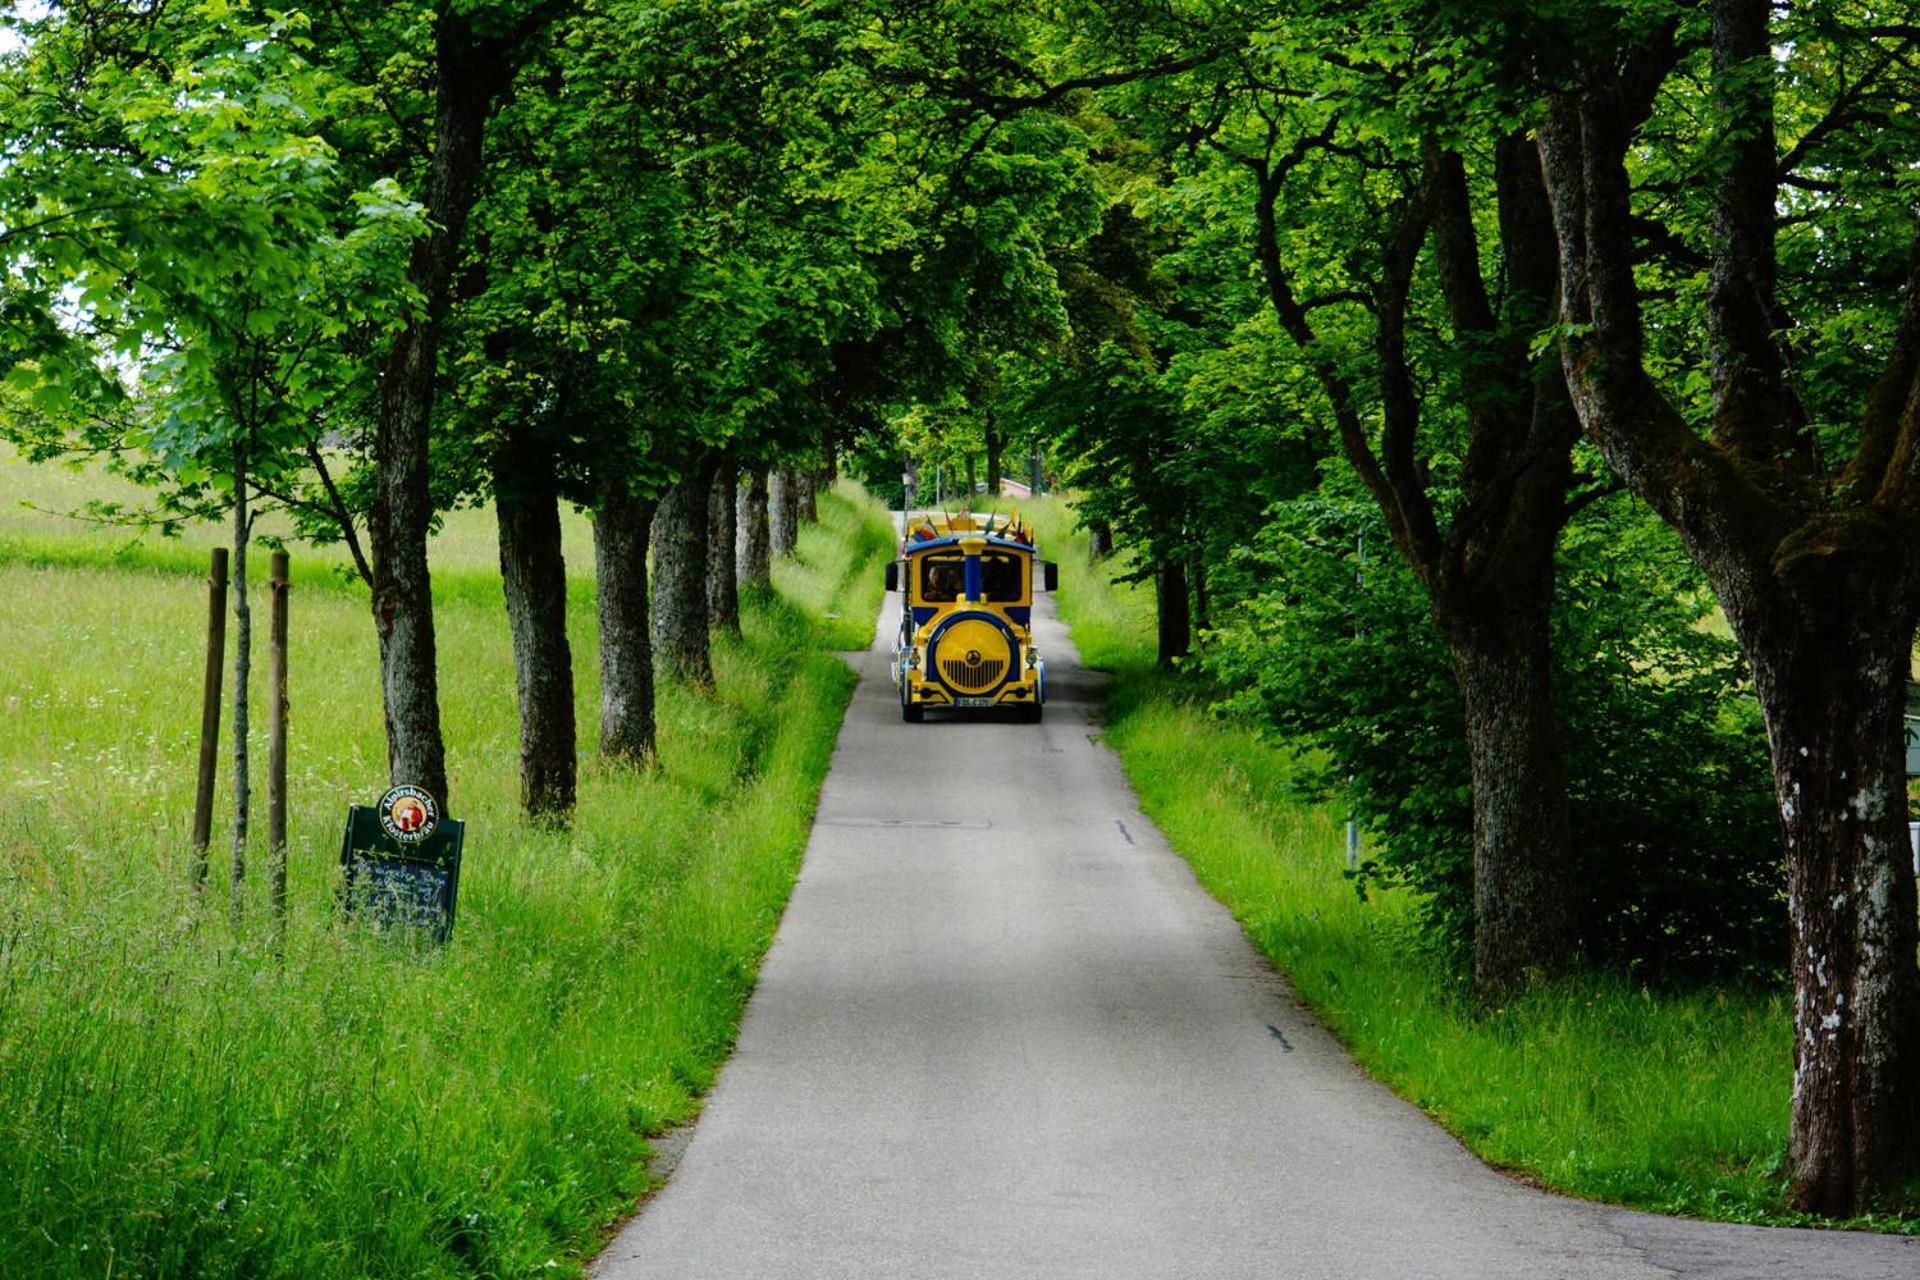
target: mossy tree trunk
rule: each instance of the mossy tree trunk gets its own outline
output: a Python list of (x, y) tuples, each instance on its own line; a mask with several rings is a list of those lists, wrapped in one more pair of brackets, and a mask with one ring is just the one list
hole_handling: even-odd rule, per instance
[(770, 472), (768, 494), (770, 540), (770, 553), (775, 558), (792, 555), (796, 547), (799, 516), (797, 487), (792, 468), (780, 467)]
[(740, 588), (746, 590), (767, 590), (771, 584), (771, 552), (768, 497), (769, 471), (765, 467), (745, 472), (744, 481), (738, 487), (736, 514), (737, 581)]
[(708, 578), (707, 582), (709, 623), (712, 628), (738, 635), (740, 630), (736, 496), (739, 466), (729, 459), (718, 465), (709, 498)]
[(1473, 871), (1473, 967), (1482, 1001), (1494, 1001), (1535, 977), (1563, 971), (1574, 956), (1576, 939), (1570, 823), (1562, 747), (1554, 714), (1549, 624), (1552, 566), (1544, 565), (1546, 584), (1487, 598), (1472, 617), (1451, 616), (1444, 627), (1461, 698), (1473, 785), (1474, 856)]
[(796, 523), (818, 523), (817, 491), (819, 475), (811, 468), (804, 465), (794, 469), (792, 473), (796, 495)]
[[(1291, 171), (1337, 142), (1333, 129), (1283, 148), (1279, 140), (1255, 163), (1257, 254), (1273, 311), (1314, 372), (1331, 406), (1343, 451), (1382, 513), (1396, 548), (1423, 583), (1433, 620), (1447, 639), (1468, 722), (1475, 820), (1475, 994), (1483, 1008), (1566, 966), (1571, 956), (1572, 863), (1564, 775), (1545, 646), (1554, 584), (1553, 553), (1570, 509), (1571, 451), (1580, 429), (1555, 362), (1532, 352), (1526, 337), (1546, 327), (1558, 288), (1553, 225), (1538, 161), (1525, 134), (1510, 133), (1493, 150), (1492, 218), (1477, 216), (1464, 158), (1431, 143), (1394, 217), (1379, 227), (1379, 258), (1362, 285), (1373, 298), (1374, 376), (1381, 423), (1377, 433), (1362, 411), (1362, 388), (1322, 343), (1313, 311), (1299, 299), (1278, 218)], [(1476, 384), (1522, 389), (1514, 395), (1475, 398), (1466, 405), (1468, 435), (1456, 496), (1442, 510), (1422, 458), (1423, 413), (1407, 333), (1413, 277), (1430, 243), (1453, 350)], [(1478, 233), (1488, 222), (1498, 230), (1499, 291), (1488, 288)]]
[(407, 275), (421, 302), (393, 340), (384, 362), (374, 444), (376, 490), (369, 520), (372, 566), (371, 606), (377, 629), (391, 780), (427, 789), (450, 812), (438, 695), (436, 646), (427, 545), (434, 513), (429, 480), (430, 427), (439, 367), (438, 357), (466, 226), (476, 199), (487, 121), (540, 32), (559, 14), (557, 6), (542, 5), (484, 34), (469, 15), (444, 5), (434, 25), (433, 146), (424, 179), (424, 205), (429, 231), (414, 241)]
[(1184, 560), (1172, 559), (1161, 565), (1155, 575), (1157, 627), (1157, 661), (1162, 668), (1171, 669), (1177, 660), (1188, 656), (1191, 650), (1192, 629), (1191, 616), (1191, 594)]
[[(1629, 155), (1666, 79), (1684, 60), (1670, 25), (1627, 53), (1597, 49), (1553, 97), (1538, 138), (1561, 249), (1560, 358), (1584, 427), (1618, 476), (1674, 527), (1709, 581), (1749, 662), (1766, 722), (1788, 865), (1795, 1069), (1789, 1142), (1795, 1206), (1836, 1217), (1861, 1211), (1920, 1167), (1920, 968), (1916, 963), (1916, 889), (1906, 832), (1901, 713), (1920, 601), (1920, 223), (1917, 216), (1902, 313), (1877, 379), (1865, 396), (1852, 456), (1826, 456), (1790, 374), (1783, 334), (1795, 330), (1777, 302), (1777, 192), (1783, 179), (1774, 116), (1773, 11), (1767, 0), (1715, 0), (1711, 11), (1712, 91), (1726, 155), (1707, 180), (1715, 184), (1705, 334), (1712, 400), (1707, 422), (1696, 424), (1647, 369)], [(1800, 163), (1821, 164), (1818, 147)]]
[(713, 479), (719, 463), (709, 457), (692, 468), (662, 499), (653, 525), (654, 589), (651, 618), (655, 671), (668, 677), (708, 686), (713, 680), (710, 647), (707, 585), (710, 529), (708, 515)]
[(513, 647), (520, 723), (519, 748), (520, 789), (523, 812), (537, 821), (565, 824), (575, 807), (577, 784), (577, 749), (571, 652), (566, 630), (566, 582), (556, 461), (551, 451), (523, 433), (509, 431), (507, 443), (495, 457), (493, 480), (499, 537), (499, 558)]
[(594, 534), (601, 687), (600, 753), (612, 761), (635, 765), (652, 764), (656, 742), (648, 560), (654, 503), (635, 497), (625, 482), (615, 479), (603, 484), (595, 511)]

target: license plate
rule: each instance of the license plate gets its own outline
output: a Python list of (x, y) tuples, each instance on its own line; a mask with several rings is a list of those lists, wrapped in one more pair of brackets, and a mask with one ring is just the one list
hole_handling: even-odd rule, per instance
[(955, 699), (955, 706), (963, 708), (989, 708), (995, 705), (994, 699), (980, 697), (960, 697)]

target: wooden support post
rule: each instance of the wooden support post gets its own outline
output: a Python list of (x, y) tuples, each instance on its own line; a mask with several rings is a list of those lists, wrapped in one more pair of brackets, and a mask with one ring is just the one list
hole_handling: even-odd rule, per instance
[(226, 600), (229, 551), (219, 546), (211, 551), (208, 605), (208, 621), (197, 788), (192, 833), (192, 884), (197, 891), (204, 888), (208, 870), (208, 849), (211, 832), (213, 793), (217, 767), (225, 641)]
[(272, 554), (270, 583), (269, 688), (268, 725), (269, 737), (268, 814), (270, 903), (276, 937), (283, 931), (286, 917), (286, 888), (287, 762), (289, 557), (284, 551)]

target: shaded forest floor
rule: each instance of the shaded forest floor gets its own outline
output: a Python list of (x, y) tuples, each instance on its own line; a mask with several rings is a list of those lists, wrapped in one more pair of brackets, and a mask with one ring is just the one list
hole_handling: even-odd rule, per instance
[[(1419, 1106), (1490, 1164), (1556, 1191), (1655, 1211), (1734, 1221), (1814, 1225), (1783, 1208), (1792, 1034), (1788, 992), (1746, 990), (1655, 991), (1593, 973), (1539, 989), (1481, 1019), (1470, 1017), (1467, 990), (1443, 961), (1420, 946), (1408, 892), (1374, 888), (1363, 902), (1346, 876), (1341, 816), (1301, 798), (1288, 748), (1209, 713), (1210, 691), (1196, 678), (1155, 671), (1152, 585), (1115, 585), (1123, 564), (1092, 565), (1068, 506), (1050, 500), (1023, 504), (1048, 557), (1061, 563), (1061, 609), (1085, 663), (1114, 673), (1105, 707), (1106, 731), (1147, 811), (1198, 876), (1368, 1071)], [(1863, 1217), (1845, 1225), (1920, 1233), (1919, 1189), (1901, 1211)]]
[(851, 487), (826, 496), (794, 559), (777, 566), (775, 595), (747, 602), (744, 637), (716, 644), (716, 690), (661, 690), (661, 768), (648, 774), (602, 768), (591, 752), (599, 721), (590, 535), (584, 519), (568, 518), (569, 616), (583, 751), (580, 811), (571, 834), (532, 829), (517, 817), (517, 726), (510, 647), (487, 511), (454, 512), (436, 544), (434, 574), (453, 811), (469, 823), (456, 932), (440, 951), (340, 926), (331, 906), (345, 805), (374, 799), (386, 784), (374, 636), (362, 590), (339, 575), (335, 556), (295, 551), (291, 670), (291, 923), (283, 962), (267, 949), (263, 841), (256, 838), (238, 933), (227, 927), (225, 875), (229, 780), (222, 778), (207, 902), (185, 890), (205, 601), (205, 536), (183, 544), (74, 530), (17, 506), (42, 470), (0, 464), (0, 1118), (0, 1276), (467, 1276), (568, 1275), (645, 1187), (646, 1136), (690, 1117), (724, 1057), (795, 874), (853, 675), (832, 653), (873, 617), (891, 539), (883, 512)]

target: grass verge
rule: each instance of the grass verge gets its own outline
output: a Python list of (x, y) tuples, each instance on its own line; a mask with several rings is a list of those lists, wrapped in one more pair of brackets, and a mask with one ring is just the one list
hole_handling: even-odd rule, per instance
[[(20, 530), (0, 567), (0, 1277), (448, 1277), (570, 1274), (645, 1185), (646, 1135), (689, 1118), (732, 1043), (743, 1003), (789, 893), (853, 676), (830, 652), (850, 631), (824, 609), (849, 583), (878, 582), (890, 541), (884, 514), (850, 488), (830, 493), (773, 595), (747, 602), (742, 639), (716, 645), (717, 688), (661, 690), (661, 768), (646, 774), (604, 768), (586, 754), (578, 819), (570, 834), (530, 828), (516, 816), (517, 729), (508, 630), (481, 538), (435, 563), (440, 649), (453, 804), (469, 826), (457, 935), (445, 950), (423, 950), (339, 924), (330, 907), (344, 806), (380, 790), (386, 773), (373, 638), (363, 596), (320, 569), (293, 594), (291, 922), (283, 960), (269, 954), (256, 845), (238, 932), (227, 928), (224, 842), (214, 843), (215, 885), (201, 903), (184, 889), (204, 593), (199, 549), (163, 550), (131, 571), (105, 540), (62, 542), (57, 530)], [(596, 639), (583, 522), (569, 521), (570, 618), (583, 744), (597, 737)]]
[[(1091, 565), (1066, 505), (1050, 500), (1026, 506), (1048, 557), (1061, 562), (1061, 609), (1085, 662), (1113, 673), (1105, 709), (1105, 737), (1120, 755), (1143, 807), (1214, 895), (1367, 1070), (1435, 1118), (1485, 1161), (1564, 1193), (1659, 1211), (1727, 1220), (1809, 1225), (1783, 1208), (1786, 1137), (1791, 1076), (1791, 1008), (1785, 992), (1717, 991), (1658, 993), (1592, 974), (1537, 990), (1486, 1017), (1473, 1018), (1456, 977), (1413, 942), (1409, 899), (1403, 891), (1376, 893), (1363, 903), (1344, 876), (1344, 842), (1337, 816), (1298, 799), (1288, 750), (1207, 713), (1204, 689), (1155, 670), (1151, 588), (1115, 585), (1105, 565)], [(1920, 1212), (1864, 1216), (1846, 1225), (1920, 1233)]]

